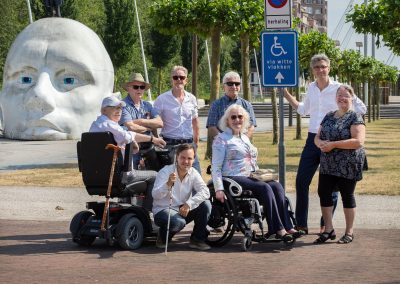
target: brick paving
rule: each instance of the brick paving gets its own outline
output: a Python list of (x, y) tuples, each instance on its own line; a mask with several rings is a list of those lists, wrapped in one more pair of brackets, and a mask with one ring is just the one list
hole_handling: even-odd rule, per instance
[[(164, 255), (163, 251), (154, 247), (155, 239), (147, 239), (142, 247), (135, 251), (124, 251), (118, 248), (107, 246), (103, 241), (96, 241), (91, 248), (79, 247), (71, 241), (68, 228), (70, 222), (60, 221), (36, 221), (0, 220), (0, 283), (108, 283), (112, 282), (139, 283), (173, 283), (177, 282), (204, 283), (276, 283), (281, 282), (306, 283), (318, 283), (322, 282), (335, 283), (400, 283), (400, 230), (355, 229), (355, 242), (349, 245), (340, 245), (332, 242), (321, 245), (312, 245), (315, 235), (309, 235), (300, 239), (292, 246), (287, 246), (282, 243), (254, 244), (250, 252), (241, 252), (241, 234), (236, 235), (227, 246), (205, 252), (195, 251), (188, 248), (188, 230), (178, 234), (172, 243), (168, 255)], [(337, 234), (343, 233), (343, 229), (338, 229)]]

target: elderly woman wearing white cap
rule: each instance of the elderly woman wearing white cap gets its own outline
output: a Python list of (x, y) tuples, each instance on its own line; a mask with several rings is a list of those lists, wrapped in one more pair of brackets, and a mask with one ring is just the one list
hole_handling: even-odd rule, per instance
[(90, 128), (89, 132), (104, 132), (108, 131), (112, 133), (116, 142), (117, 142), (118, 146), (124, 147), (125, 145), (134, 141), (137, 142), (151, 142), (160, 147), (164, 147), (166, 143), (162, 138), (155, 137), (124, 130), (118, 123), (121, 117), (122, 112), (122, 108), (126, 106), (125, 102), (121, 101), (115, 96), (110, 96), (103, 99), (102, 103), (101, 110), (102, 115), (97, 118), (92, 124)]
[[(113, 135), (115, 140), (119, 146), (123, 147), (127, 144), (133, 142), (151, 142), (160, 147), (164, 147), (166, 143), (162, 138), (155, 137), (124, 130), (118, 123), (121, 117), (122, 109), (125, 105), (125, 102), (121, 101), (115, 96), (110, 96), (103, 99), (102, 103), (101, 112), (102, 113), (91, 125), (89, 132), (105, 132), (110, 131)], [(152, 200), (150, 191), (153, 187), (155, 178), (157, 173), (154, 171), (137, 171), (133, 170), (127, 177), (129, 182), (151, 179), (150, 180), (144, 206), (149, 210), (151, 210)]]

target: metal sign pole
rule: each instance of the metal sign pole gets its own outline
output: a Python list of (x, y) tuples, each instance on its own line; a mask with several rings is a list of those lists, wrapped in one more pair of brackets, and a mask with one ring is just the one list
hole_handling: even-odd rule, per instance
[(285, 176), (286, 172), (285, 159), (285, 153), (284, 132), (284, 95), (283, 88), (279, 88), (279, 181), (283, 187), (283, 188), (287, 188), (285, 186)]

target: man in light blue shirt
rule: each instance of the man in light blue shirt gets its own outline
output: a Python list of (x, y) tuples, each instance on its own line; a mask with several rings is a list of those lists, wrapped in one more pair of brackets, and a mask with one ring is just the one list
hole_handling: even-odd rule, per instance
[(253, 133), (256, 126), (256, 120), (252, 104), (248, 101), (238, 96), (241, 86), (241, 79), (239, 74), (235, 72), (231, 71), (225, 74), (223, 78), (223, 82), (225, 95), (211, 104), (207, 120), (206, 126), (208, 129), (209, 136), (212, 141), (214, 137), (220, 133), (220, 129), (218, 129), (218, 123), (221, 118), (224, 114), (226, 110), (230, 105), (235, 104), (241, 105), (250, 115), (250, 126), (246, 131), (246, 135), (251, 139)]
[[(149, 89), (151, 85), (144, 80), (143, 76), (139, 73), (132, 73), (128, 82), (123, 85), (123, 88), (128, 92), (128, 96), (123, 100), (126, 105), (123, 109), (121, 118), (119, 122), (122, 125), (126, 126), (128, 130), (149, 135), (153, 135), (157, 136), (157, 129), (163, 127), (163, 123), (157, 110), (153, 107), (151, 103), (146, 101), (142, 100), (145, 91)], [(133, 165), (135, 169), (137, 169), (141, 159), (141, 157), (139, 153), (133, 155)], [(142, 143), (139, 148), (145, 148), (151, 146), (146, 143)]]

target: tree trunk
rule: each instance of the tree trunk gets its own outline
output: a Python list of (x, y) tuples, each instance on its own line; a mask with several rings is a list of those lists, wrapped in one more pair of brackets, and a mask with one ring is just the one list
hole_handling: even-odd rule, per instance
[(162, 88), (161, 84), (162, 80), (162, 69), (160, 68), (158, 68), (158, 84), (157, 91), (157, 95), (160, 95), (161, 93)]
[[(288, 114), (288, 126), (291, 127), (293, 126), (293, 110), (290, 104), (289, 103)], [(293, 94), (294, 90), (294, 88), (290, 88), (289, 92), (292, 94)]]
[(272, 144), (274, 145), (278, 143), (278, 117), (277, 100), (276, 101), (277, 94), (277, 89), (273, 87), (273, 91), (271, 95), (272, 112), (273, 116), (273, 139)]
[(379, 81), (377, 79), (376, 84), (376, 101), (375, 99), (376, 103), (376, 119), (379, 120), (380, 118), (380, 108), (381, 98), (379, 85)]
[[(296, 140), (302, 140), (301, 125), (301, 117), (296, 111)], [(298, 86), (296, 89), (295, 87), (296, 96), (296, 100), (299, 101), (300, 101), (300, 89)]]
[[(371, 112), (372, 110), (371, 105), (372, 101), (371, 96), (371, 85), (369, 80), (368, 82), (368, 109), (368, 121), (370, 124), (371, 120)], [(365, 94), (365, 91), (364, 92)]]
[(192, 39), (192, 90), (191, 90), (193, 95), (197, 97), (197, 64), (198, 50), (197, 39), (197, 35), (193, 34)]
[(250, 64), (249, 43), (249, 34), (245, 33), (247, 34), (242, 34), (240, 38), (241, 42), (241, 52), (242, 82), (243, 98), (249, 101), (251, 101), (251, 97), (250, 82), (249, 78), (250, 76)]
[[(212, 71), (211, 79), (210, 102), (210, 104), (219, 97), (220, 79), (220, 62), (221, 32), (221, 28), (214, 28), (212, 32), (211, 40), (212, 46), (211, 59), (211, 73)], [(211, 159), (212, 153), (212, 140), (208, 132), (207, 137), (207, 144), (205, 158), (207, 159)]]

